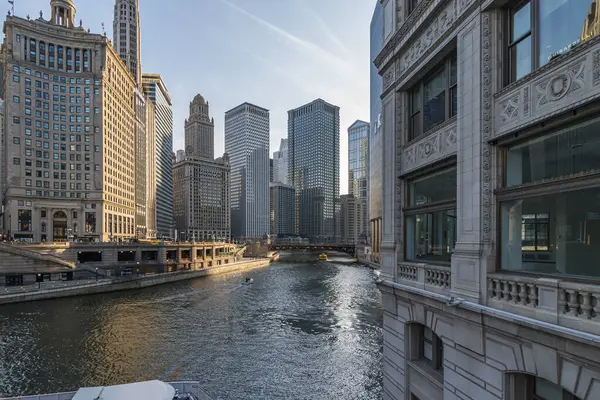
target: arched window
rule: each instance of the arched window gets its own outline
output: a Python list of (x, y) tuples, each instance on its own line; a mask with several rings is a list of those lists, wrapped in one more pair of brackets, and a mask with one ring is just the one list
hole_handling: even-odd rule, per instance
[(53, 218), (56, 219), (65, 219), (67, 218), (66, 214), (62, 211), (56, 211)]
[(513, 400), (581, 400), (580, 398), (569, 392), (558, 385), (542, 378), (527, 374), (508, 374), (507, 378), (507, 391), (509, 395), (506, 399)]
[(424, 325), (417, 323), (406, 324), (406, 332), (408, 339), (408, 345), (407, 352), (409, 361), (419, 361), (423, 362), (439, 372), (443, 373), (443, 343), (440, 337), (434, 333), (431, 329)]

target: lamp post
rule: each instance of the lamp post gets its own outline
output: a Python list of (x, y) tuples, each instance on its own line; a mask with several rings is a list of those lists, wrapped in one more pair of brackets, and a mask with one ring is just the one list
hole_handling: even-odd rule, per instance
[(96, 283), (98, 280), (98, 269), (96, 266), (95, 270), (96, 276)]

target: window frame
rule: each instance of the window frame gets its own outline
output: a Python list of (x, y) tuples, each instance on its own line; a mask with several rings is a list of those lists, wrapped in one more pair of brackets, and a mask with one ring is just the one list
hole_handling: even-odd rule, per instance
[[(560, 193), (567, 193), (600, 188), (600, 172), (594, 170), (590, 172), (580, 173), (579, 172), (564, 176), (551, 179), (545, 179), (507, 187), (507, 173), (508, 153), (510, 148), (566, 131), (571, 128), (577, 128), (586, 124), (596, 122), (600, 124), (600, 118), (596, 116), (584, 115), (579, 118), (559, 124), (535, 133), (526, 131), (519, 135), (520, 139), (508, 139), (503, 143), (498, 144), (498, 155), (501, 187), (494, 191), (495, 202), (497, 206), (495, 211), (497, 220), (496, 229), (496, 236), (500, 245), (496, 247), (496, 271), (502, 273), (530, 275), (564, 279), (588, 279), (599, 280), (599, 277), (574, 275), (566, 273), (554, 273), (507, 269), (502, 269), (502, 236), (503, 232), (502, 217), (502, 204), (506, 202), (531, 199), (544, 196), (550, 196)], [(551, 253), (550, 247), (548, 251), (539, 250), (526, 252), (530, 253)], [(554, 217), (549, 213), (549, 221)], [(550, 245), (550, 235), (548, 235), (549, 245)], [(545, 214), (545, 210), (538, 213)], [(547, 229), (550, 230), (550, 222)]]
[[(450, 120), (456, 117), (456, 114), (452, 115), (452, 99), (451, 94), (453, 89), (457, 89), (458, 76), (452, 85), (452, 66), (453, 62), (458, 62), (456, 48), (450, 54), (432, 68), (429, 72), (407, 91), (408, 99), (408, 128), (406, 138), (407, 144), (416, 141), (426, 136), (430, 132), (434, 131), (437, 127)], [(425, 109), (424, 91), (425, 85), (437, 76), (443, 71), (445, 82), (444, 120), (436, 125), (429, 127), (426, 131), (424, 128), (424, 107)], [(420, 103), (418, 111), (413, 112), (415, 95), (417, 92)], [(420, 132), (415, 132), (415, 125), (413, 117), (418, 116), (420, 123)]]
[[(455, 210), (455, 219), (458, 215), (457, 204), (457, 198), (456, 191), (454, 198), (447, 199), (421, 205), (410, 206), (410, 186), (413, 181), (442, 174), (446, 171), (458, 171), (458, 166), (455, 164), (449, 164), (437, 169), (405, 179), (404, 204), (409, 205), (402, 208), (404, 222), (409, 217), (425, 214), (434, 214), (438, 212), (451, 210)], [(443, 266), (449, 266), (450, 262), (423, 260), (412, 260), (407, 258), (408, 250), (408, 246), (413, 244), (408, 243), (407, 236), (408, 228), (407, 223), (403, 223), (404, 247), (403, 251), (404, 255), (403, 257), (405, 262), (417, 262)]]

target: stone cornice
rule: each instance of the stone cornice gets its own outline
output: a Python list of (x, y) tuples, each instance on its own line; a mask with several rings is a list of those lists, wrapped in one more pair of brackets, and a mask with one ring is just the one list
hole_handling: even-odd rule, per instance
[(429, 9), (429, 5), (435, 1), (440, 1), (438, 0), (422, 0), (404, 22), (402, 25), (394, 34), (374, 60), (374, 64), (378, 69), (382, 69), (384, 60), (391, 54), (393, 53), (397, 46), (401, 45), (402, 40), (410, 29), (414, 27), (415, 22)]

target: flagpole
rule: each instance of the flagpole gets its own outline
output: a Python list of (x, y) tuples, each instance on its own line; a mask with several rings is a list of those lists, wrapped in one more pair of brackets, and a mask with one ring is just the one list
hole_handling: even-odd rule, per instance
[(11, 4), (12, 8), (12, 13), (13, 17), (15, 15), (14, 10), (14, 0), (9, 0), (7, 1)]

